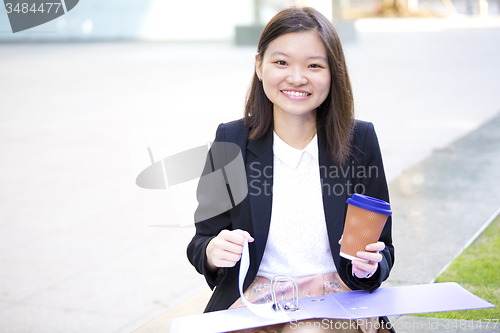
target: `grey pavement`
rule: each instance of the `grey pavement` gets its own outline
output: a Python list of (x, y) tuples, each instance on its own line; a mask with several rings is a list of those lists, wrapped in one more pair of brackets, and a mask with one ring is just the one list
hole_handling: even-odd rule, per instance
[[(478, 129), (459, 139), (444, 149), (435, 150), (430, 157), (408, 169), (390, 183), (391, 204), (394, 208), (394, 241), (397, 252), (397, 263), (388, 282), (396, 284), (407, 284), (428, 283), (434, 280), (436, 274), (452, 260), (491, 217), (499, 213), (500, 203), (500, 176), (500, 113)], [(407, 246), (411, 243), (414, 247)]]
[[(143, 190), (135, 186), (135, 176), (150, 163), (146, 147), (152, 147), (156, 159), (212, 140), (217, 124), (241, 117), (245, 93), (253, 70), (254, 47), (238, 48), (228, 44), (172, 44), (124, 43), (60, 44), (0, 44), (0, 324), (0, 332), (129, 332), (141, 326), (206, 288), (203, 280), (188, 263), (184, 250), (195, 229), (155, 227), (150, 226), (182, 223), (183, 212), (176, 209), (178, 201), (188, 201), (180, 188), (166, 191)], [(409, 274), (404, 268), (415, 249), (416, 234), (425, 239), (428, 224), (436, 220), (424, 220), (423, 208), (435, 211), (436, 206), (423, 201), (424, 188), (417, 186), (422, 177), (411, 167), (424, 160), (434, 160), (434, 149), (453, 157), (462, 154), (461, 144), (452, 155), (444, 148), (494, 118), (500, 107), (498, 92), (500, 28), (444, 29), (435, 31), (385, 32), (359, 32), (358, 42), (344, 46), (352, 79), (358, 117), (376, 124), (389, 180), (409, 178), (399, 191), (391, 181), (392, 205), (411, 207), (396, 214), (394, 227), (397, 261), (392, 279), (393, 283), (428, 283), (446, 261), (444, 257), (428, 263), (429, 272)], [(438, 179), (439, 166), (426, 166), (427, 180)], [(450, 229), (456, 237), (455, 245), (467, 239), (467, 234)], [(416, 216), (419, 224), (409, 229), (400, 227)], [(483, 216), (466, 215), (478, 225), (484, 224)], [(477, 205), (486, 212), (489, 206)], [(453, 210), (455, 205), (441, 205)], [(459, 196), (460, 205), (467, 200)], [(466, 232), (476, 233), (473, 226)]]
[[(385, 286), (396, 285), (409, 285), (433, 282), (439, 273), (474, 240), (478, 232), (500, 213), (500, 118), (500, 113), (478, 129), (459, 139), (444, 149), (434, 151), (430, 157), (408, 169), (390, 183), (391, 204), (394, 211), (394, 222), (393, 234), (396, 251), (396, 264)], [(398, 332), (435, 332), (439, 331), (476, 332), (482, 331), (476, 324), (481, 318), (475, 318), (476, 323), (402, 316), (391, 318)], [(500, 332), (500, 325), (489, 325), (488, 332)]]

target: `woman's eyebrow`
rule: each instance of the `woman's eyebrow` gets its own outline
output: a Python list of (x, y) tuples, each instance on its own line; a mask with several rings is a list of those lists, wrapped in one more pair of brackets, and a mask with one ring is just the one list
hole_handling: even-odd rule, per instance
[[(314, 59), (319, 59), (324, 61), (327, 62), (327, 58), (325, 56), (319, 55), (317, 56), (313, 56), (307, 57), (307, 60)], [(289, 57), (289, 55), (281, 51), (274, 51), (271, 55), (271, 57), (278, 55), (285, 56), (285, 57)]]
[(306, 59), (319, 59), (324, 61), (327, 62), (327, 58), (323, 56), (311, 56)]
[(285, 53), (280, 51), (276, 51), (272, 53), (271, 56), (280, 55), (282, 55), (287, 57), (289, 56)]

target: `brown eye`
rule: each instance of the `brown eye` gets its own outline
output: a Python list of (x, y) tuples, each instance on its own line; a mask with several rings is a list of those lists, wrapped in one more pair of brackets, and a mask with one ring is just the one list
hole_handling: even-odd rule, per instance
[(312, 64), (308, 67), (315, 68), (321, 68), (323, 67), (317, 64)]
[(282, 60), (280, 60), (276, 62), (279, 66), (280, 65), (285, 66), (286, 64), (286, 62)]

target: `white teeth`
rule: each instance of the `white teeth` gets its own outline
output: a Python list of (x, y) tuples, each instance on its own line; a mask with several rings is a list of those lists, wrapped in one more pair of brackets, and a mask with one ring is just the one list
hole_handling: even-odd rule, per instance
[(308, 94), (308, 93), (293, 91), (287, 91), (286, 90), (282, 91), (282, 92), (288, 95), (297, 96), (307, 96)]

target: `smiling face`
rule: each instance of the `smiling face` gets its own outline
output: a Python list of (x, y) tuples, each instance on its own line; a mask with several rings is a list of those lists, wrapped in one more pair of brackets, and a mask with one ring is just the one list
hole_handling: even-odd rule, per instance
[(272, 41), (265, 52), (263, 59), (256, 58), (256, 70), (262, 81), (265, 94), (272, 103), (275, 116), (284, 115), (299, 117), (316, 117), (315, 109), (324, 102), (330, 91), (331, 79), (325, 46), (316, 31), (305, 31), (285, 34)]

